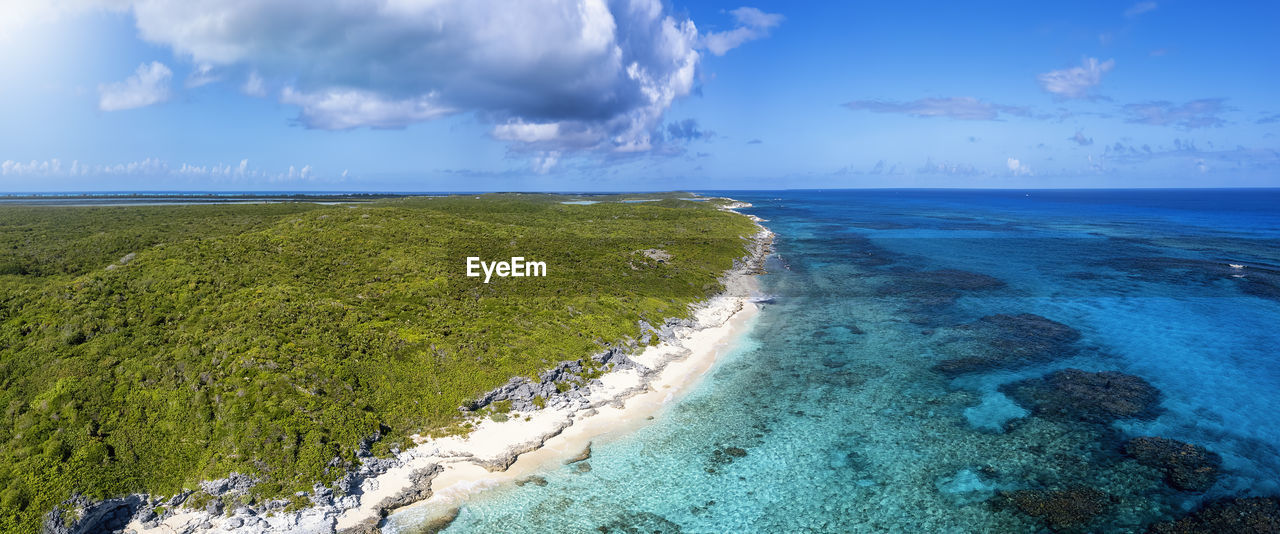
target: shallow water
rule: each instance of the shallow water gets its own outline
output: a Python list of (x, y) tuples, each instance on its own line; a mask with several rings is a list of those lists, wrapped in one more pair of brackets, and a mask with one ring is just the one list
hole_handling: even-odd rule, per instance
[[(1087, 486), (1109, 494), (1110, 506), (1078, 528), (1090, 531), (1131, 531), (1180, 514), (1209, 497), (1280, 494), (1280, 420), (1273, 415), (1280, 402), (1280, 328), (1280, 301), (1268, 271), (1280, 265), (1280, 192), (961, 192), (843, 191), (733, 193), (778, 234), (777, 255), (761, 285), (776, 298), (759, 316), (754, 330), (692, 391), (633, 434), (597, 440), (586, 472), (576, 465), (549, 467), (543, 485), (504, 486), (478, 494), (463, 505), (447, 532), (915, 532), (1040, 531), (1045, 524), (1008, 504), (1001, 491)], [(1122, 418), (1109, 425), (1036, 417), (1000, 391), (1002, 385), (1069, 367), (1091, 371), (1116, 370), (1143, 378), (1162, 392), (1158, 415), (1149, 419)], [(984, 330), (959, 327), (985, 315), (1034, 313), (1078, 330), (1080, 338), (1038, 360), (991, 367), (953, 377), (933, 369), (942, 359), (992, 350)], [(1165, 436), (1200, 445), (1223, 456), (1223, 475), (1205, 495), (1173, 491), (1159, 473), (1119, 454), (1122, 440), (1142, 435)], [(428, 511), (413, 507), (388, 518), (388, 531), (410, 533)], [(995, 277), (1004, 286), (967, 274), (936, 273), (945, 268)]]

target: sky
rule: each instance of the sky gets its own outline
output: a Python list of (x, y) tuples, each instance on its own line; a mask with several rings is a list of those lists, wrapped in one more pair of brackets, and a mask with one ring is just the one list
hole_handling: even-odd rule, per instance
[(1280, 187), (1280, 3), (1179, 1), (954, 3), (948, 2), (711, 2), (638, 0), (53, 0), (0, 0), (0, 192), (181, 191), (604, 191), (896, 187), (1027, 188), (1087, 187)]

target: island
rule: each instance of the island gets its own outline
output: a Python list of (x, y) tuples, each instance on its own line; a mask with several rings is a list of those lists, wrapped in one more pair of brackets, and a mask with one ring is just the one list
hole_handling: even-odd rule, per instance
[[(0, 402), (0, 531), (74, 532), (128, 528), (140, 532), (221, 528), (277, 532), (372, 532), (389, 509), (430, 497), (433, 479), (498, 472), (576, 423), (610, 410), (624, 418), (628, 399), (653, 392), (654, 381), (686, 379), (743, 309), (752, 306), (748, 276), (759, 271), (772, 235), (731, 200), (670, 193), (637, 195), (502, 194), (363, 198), (326, 197), (184, 202), (54, 202), (49, 205), (6, 205), (0, 212)], [(468, 277), (468, 258), (534, 258), (547, 264), (544, 277)]]

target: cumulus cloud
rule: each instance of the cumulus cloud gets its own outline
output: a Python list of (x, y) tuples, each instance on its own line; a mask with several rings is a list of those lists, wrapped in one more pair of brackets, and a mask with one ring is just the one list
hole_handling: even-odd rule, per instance
[(1002, 105), (986, 102), (970, 97), (952, 97), (948, 98), (927, 98), (907, 102), (879, 100), (850, 101), (844, 105), (850, 109), (863, 110), (878, 113), (896, 113), (919, 117), (944, 117), (962, 120), (997, 120), (1004, 114), (1019, 116), (1028, 116), (1030, 111), (1023, 107)]
[(153, 61), (139, 66), (133, 75), (120, 82), (99, 85), (99, 109), (106, 111), (126, 110), (143, 107), (165, 101), (169, 98), (169, 87), (173, 72), (161, 63)]
[(1087, 58), (1081, 66), (1051, 71), (1038, 76), (1038, 80), (1044, 90), (1062, 98), (1076, 99), (1089, 97), (1091, 89), (1099, 84), (1103, 75), (1114, 67), (1114, 59), (1100, 62), (1095, 58)]
[(708, 33), (702, 37), (702, 45), (713, 54), (717, 56), (722, 56), (730, 50), (750, 41), (768, 36), (770, 29), (779, 25), (784, 19), (783, 15), (766, 13), (758, 9), (750, 7), (740, 7), (730, 12), (737, 25), (734, 29), (721, 32)]
[(1009, 171), (1016, 176), (1031, 175), (1032, 171), (1030, 167), (1022, 163), (1017, 159), (1010, 157), (1007, 160), (1006, 164)]
[(1077, 130), (1075, 134), (1067, 139), (1076, 143), (1080, 146), (1088, 146), (1093, 144), (1093, 139), (1091, 138), (1085, 137), (1082, 131)]
[(1173, 126), (1184, 129), (1192, 129), (1223, 126), (1226, 122), (1220, 115), (1233, 109), (1225, 105), (1225, 100), (1220, 98), (1210, 98), (1193, 100), (1179, 105), (1166, 101), (1156, 101), (1126, 105), (1123, 109), (1128, 117), (1126, 122), (1159, 126)]
[(491, 135), (529, 152), (584, 150), (632, 152), (652, 149), (661, 135), (662, 117), (673, 101), (692, 93), (701, 47), (719, 54), (749, 39), (762, 38), (783, 19), (750, 7), (732, 10), (737, 29), (701, 37), (693, 22), (669, 12), (660, 0), (393, 0), (382, 2), (310, 2), (299, 0), (222, 1), (214, 0), (153, 0), (134, 2), (131, 8), (140, 36), (210, 69), (259, 73), (260, 79), (289, 81), (280, 93), (282, 102), (300, 107), (299, 123), (319, 129), (394, 128), (468, 111), (495, 125)]
[(1144, 1), (1135, 4), (1124, 11), (1124, 15), (1127, 17), (1132, 18), (1154, 10), (1158, 7), (1156, 2), (1152, 1)]

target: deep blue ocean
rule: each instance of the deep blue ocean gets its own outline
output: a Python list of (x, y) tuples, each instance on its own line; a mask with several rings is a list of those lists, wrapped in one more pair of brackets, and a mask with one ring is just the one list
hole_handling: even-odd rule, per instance
[[(464, 504), (447, 532), (1036, 532), (1131, 532), (1191, 512), (1207, 500), (1280, 493), (1280, 190), (1110, 191), (840, 191), (714, 192), (755, 204), (744, 212), (757, 215), (777, 234), (776, 253), (761, 280), (764, 292), (774, 296), (733, 352), (723, 357), (696, 388), (635, 433), (596, 440), (588, 471), (556, 464), (543, 473), (548, 484), (501, 487), (483, 492)], [(1177, 489), (1161, 465), (1140, 462), (1124, 448), (1134, 437), (1162, 437), (1196, 445), (1220, 458), (1206, 489)], [(1106, 380), (1082, 383), (1045, 378), (1066, 368)], [(412, 531), (413, 509), (391, 517), (390, 525)], [(1050, 508), (1067, 508), (1065, 517), (1035, 512), (1038, 497)]]

